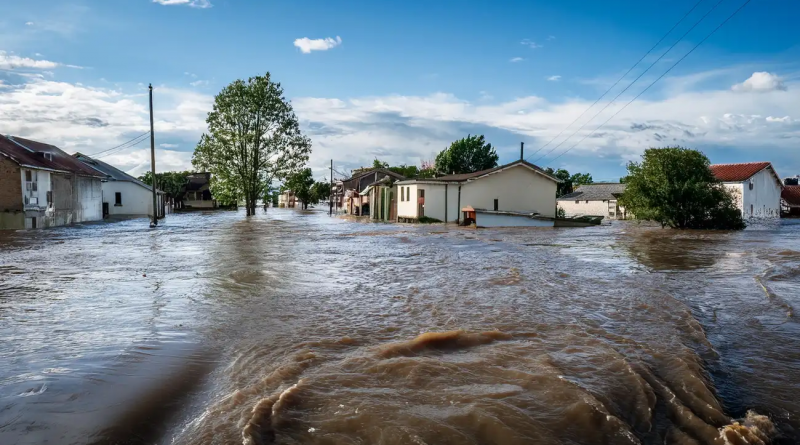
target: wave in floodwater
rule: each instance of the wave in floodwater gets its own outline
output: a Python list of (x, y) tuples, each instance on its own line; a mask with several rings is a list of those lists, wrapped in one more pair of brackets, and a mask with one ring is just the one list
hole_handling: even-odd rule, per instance
[[(518, 333), (449, 331), (424, 333), (412, 340), (368, 346), (352, 338), (298, 344), (258, 378), (212, 406), (187, 430), (180, 443), (307, 444), (559, 444), (570, 443), (593, 444), (767, 444), (776, 431), (768, 417), (750, 412), (741, 420), (726, 417), (696, 357), (687, 350), (665, 355), (641, 345), (610, 336), (599, 338), (570, 334), (523, 332)], [(244, 356), (228, 370), (233, 373), (248, 373), (272, 360), (273, 354), (268, 353), (247, 364)]]

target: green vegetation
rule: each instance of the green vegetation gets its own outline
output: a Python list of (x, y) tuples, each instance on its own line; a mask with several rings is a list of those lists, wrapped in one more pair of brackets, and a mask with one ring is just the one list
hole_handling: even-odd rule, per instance
[(449, 147), (438, 154), (435, 161), (435, 171), (445, 174), (456, 174), (469, 173), (492, 168), (497, 167), (499, 158), (495, 150), (490, 144), (486, 143), (483, 135), (477, 136), (468, 135), (467, 137), (453, 142)]
[(544, 171), (552, 176), (553, 176), (562, 181), (562, 182), (557, 185), (557, 198), (573, 192), (578, 185), (591, 184), (593, 183), (592, 175), (588, 173), (576, 173), (572, 175), (565, 169), (554, 170), (553, 168), (548, 167)]
[(203, 134), (193, 154), (192, 162), (195, 168), (212, 173), (211, 191), (218, 201), (244, 199), (248, 216), (255, 214), (256, 201), (267, 194), (273, 180), (281, 180), (296, 172), (307, 162), (311, 147), (311, 141), (301, 133), (297, 119), (289, 102), (283, 96), (283, 89), (280, 84), (272, 81), (269, 73), (246, 80), (236, 80), (216, 95), (213, 109), (207, 116), (208, 133)]
[(294, 194), (296, 199), (302, 203), (303, 209), (307, 209), (309, 203), (314, 202), (314, 194), (312, 189), (315, 184), (312, 172), (310, 168), (306, 168), (289, 176), (283, 186), (284, 190), (291, 190)]
[(709, 229), (742, 230), (746, 225), (742, 218), (741, 213), (734, 204), (733, 197), (713, 175), (709, 168), (710, 163), (707, 157), (699, 151), (680, 147), (648, 148), (643, 155), (641, 162), (630, 162), (627, 167), (628, 173), (625, 179), (627, 187), (619, 202), (635, 219), (655, 221), (666, 227), (685, 229)]
[(418, 218), (418, 222), (424, 224), (441, 223), (442, 221), (438, 219), (425, 216), (423, 216)]
[(313, 202), (328, 201), (330, 197), (331, 190), (331, 186), (330, 182), (326, 181), (320, 181), (314, 183), (312, 187), (312, 198)]
[[(156, 188), (166, 193), (169, 198), (178, 199), (183, 191), (183, 188), (187, 182), (187, 176), (193, 172), (187, 171), (181, 172), (170, 172), (156, 173), (156, 179), (157, 183)], [(137, 179), (150, 186), (152, 186), (152, 172), (148, 171)]]

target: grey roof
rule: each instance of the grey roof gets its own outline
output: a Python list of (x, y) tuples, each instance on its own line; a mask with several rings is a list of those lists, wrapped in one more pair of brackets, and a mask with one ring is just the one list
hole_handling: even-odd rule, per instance
[(73, 156), (98, 171), (104, 174), (109, 181), (118, 181), (131, 182), (141, 186), (152, 192), (151, 187), (138, 179), (104, 162), (76, 152)]
[(618, 199), (616, 198), (625, 191), (626, 185), (618, 183), (598, 183), (594, 184), (581, 185), (573, 192), (558, 198), (557, 201), (565, 201), (580, 200), (597, 201)]

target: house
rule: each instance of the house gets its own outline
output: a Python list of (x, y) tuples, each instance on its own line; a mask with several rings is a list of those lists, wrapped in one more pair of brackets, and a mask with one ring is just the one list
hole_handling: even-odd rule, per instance
[(397, 188), (394, 184), (395, 180), (389, 175), (369, 185), (360, 195), (369, 195), (370, 211), (369, 215), (372, 220), (389, 222), (396, 221), (397, 215), (397, 202), (395, 198), (397, 194)]
[(52, 145), (12, 136), (0, 136), (0, 229), (44, 228), (102, 219), (102, 194), (101, 181), (104, 175)]
[(360, 195), (369, 185), (387, 177), (397, 181), (406, 179), (405, 177), (388, 169), (377, 168), (364, 171), (348, 179), (341, 181), (341, 185), (337, 184), (337, 188), (341, 188), (341, 202), (337, 203), (337, 207), (343, 207), (346, 214), (357, 215), (369, 215), (369, 195)]
[(753, 162), (751, 163), (721, 164), (712, 164), (710, 168), (715, 177), (723, 183), (733, 196), (736, 205), (742, 213), (743, 219), (780, 218), (780, 203), (783, 184), (770, 162)]
[(279, 195), (279, 208), (294, 208), (296, 205), (296, 198), (294, 192), (288, 189)]
[(216, 199), (214, 200), (210, 190), (211, 173), (207, 172), (201, 173), (194, 173), (187, 175), (187, 182), (184, 186), (181, 195), (182, 207), (194, 209), (213, 209), (218, 207)]
[[(502, 166), (472, 173), (449, 175), (436, 178), (400, 181), (396, 183), (398, 193), (397, 210), (398, 221), (411, 222), (426, 217), (448, 222), (462, 222), (462, 211), (466, 218), (474, 219), (477, 225), (484, 227), (552, 225), (556, 210), (556, 191), (559, 181), (535, 165), (523, 160), (519, 160)], [(551, 218), (547, 225), (533, 217)]]
[(564, 210), (564, 214), (568, 217), (588, 215), (602, 216), (606, 219), (624, 219), (628, 216), (624, 208), (619, 206), (618, 199), (625, 190), (625, 184), (615, 183), (596, 183), (590, 184), (580, 185), (574, 192), (564, 195), (557, 199), (558, 206)]
[[(152, 187), (130, 175), (102, 161), (80, 153), (72, 155), (80, 161), (103, 174), (105, 177), (102, 182), (103, 206), (103, 216), (153, 216), (153, 202)], [(157, 189), (157, 218), (163, 218), (165, 211), (165, 193)]]
[(800, 185), (785, 185), (781, 194), (781, 214), (785, 217), (800, 217)]

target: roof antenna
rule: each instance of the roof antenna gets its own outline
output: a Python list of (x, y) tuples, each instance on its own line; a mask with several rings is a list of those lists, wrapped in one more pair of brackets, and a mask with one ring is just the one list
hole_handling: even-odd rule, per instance
[(524, 142), (521, 142), (520, 151), (520, 160), (524, 160)]

